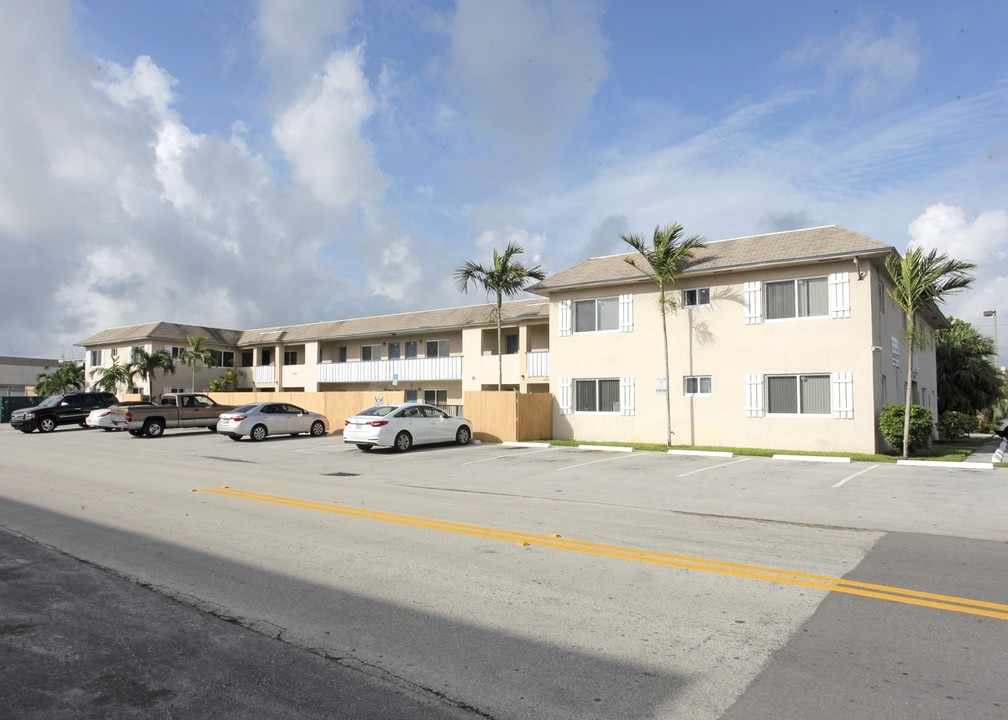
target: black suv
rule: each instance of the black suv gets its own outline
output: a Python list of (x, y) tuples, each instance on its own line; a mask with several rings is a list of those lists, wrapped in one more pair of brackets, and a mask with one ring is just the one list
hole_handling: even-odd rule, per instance
[(86, 418), (92, 410), (110, 406), (118, 402), (116, 396), (107, 392), (79, 392), (60, 395), (50, 396), (36, 406), (15, 410), (12, 414), (10, 422), (14, 428), (30, 434), (36, 428), (41, 432), (50, 432), (60, 425), (78, 424), (84, 427)]

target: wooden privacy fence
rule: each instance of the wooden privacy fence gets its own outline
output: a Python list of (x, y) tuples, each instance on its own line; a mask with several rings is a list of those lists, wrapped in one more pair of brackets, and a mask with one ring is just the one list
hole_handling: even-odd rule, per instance
[[(472, 422), (474, 437), (480, 441), (495, 442), (551, 439), (552, 433), (553, 395), (545, 393), (522, 394), (509, 391), (465, 392), (463, 414)], [(277, 401), (288, 402), (325, 415), (329, 419), (331, 432), (342, 433), (344, 420), (363, 409), (373, 406), (379, 397), (383, 403), (404, 402), (405, 393), (401, 391), (327, 391), (321, 392), (214, 392), (207, 393), (218, 403), (237, 406), (253, 402)]]

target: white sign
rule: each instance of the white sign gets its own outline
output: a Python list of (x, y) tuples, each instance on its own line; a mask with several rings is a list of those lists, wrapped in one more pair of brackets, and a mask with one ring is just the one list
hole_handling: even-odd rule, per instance
[(900, 367), (900, 346), (898, 338), (892, 336), (891, 340), (892, 346), (892, 365), (897, 368)]

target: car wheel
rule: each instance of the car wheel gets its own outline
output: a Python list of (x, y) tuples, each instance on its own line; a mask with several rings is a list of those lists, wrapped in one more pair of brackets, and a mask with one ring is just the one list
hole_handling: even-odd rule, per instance
[(130, 429), (129, 428), (128, 432), (131, 436), (138, 437), (142, 436), (144, 434), (142, 430)]
[(413, 444), (413, 440), (410, 434), (406, 431), (402, 431), (395, 437), (394, 446), (398, 452), (404, 452), (409, 450)]
[(356, 444), (357, 448), (361, 450), (362, 451), (367, 452), (371, 450), (372, 449), (372, 445), (365, 443), (360, 443)]
[(310, 430), (310, 434), (315, 437), (319, 437), (326, 434), (325, 429), (325, 424), (321, 420), (317, 420), (312, 423)]
[(210, 432), (215, 433), (217, 432), (217, 428), (216, 425), (210, 425), (212, 426), (207, 426), (207, 428)]
[(257, 424), (251, 430), (249, 435), (250, 439), (257, 442), (264, 440), (268, 435), (268, 431), (265, 425)]
[(463, 425), (457, 430), (456, 437), (456, 443), (460, 445), (465, 445), (469, 443), (471, 439), (471, 429), (467, 426)]
[(160, 437), (164, 431), (164, 424), (159, 420), (148, 420), (145, 425), (143, 431), (147, 437), (152, 438)]
[(85, 422), (82, 422), (78, 423), (81, 428), (85, 428), (86, 429), (88, 427), (86, 423)]
[(55, 418), (50, 417), (46, 417), (38, 420), (38, 428), (40, 432), (47, 433), (54, 431), (57, 426)]

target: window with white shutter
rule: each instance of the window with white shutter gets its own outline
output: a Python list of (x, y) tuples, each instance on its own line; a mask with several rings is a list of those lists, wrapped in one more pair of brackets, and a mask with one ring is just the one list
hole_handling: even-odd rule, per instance
[(633, 304), (633, 294), (624, 294), (619, 296), (619, 330), (623, 333), (633, 332), (634, 325)]
[(620, 379), (620, 409), (621, 415), (630, 416), (635, 415), (635, 381), (633, 377), (624, 377)]
[(833, 400), (832, 404), (833, 410), (833, 417), (839, 419), (853, 419), (853, 374), (850, 372), (835, 372), (831, 374)]
[(848, 272), (842, 272), (829, 275), (829, 309), (830, 317), (834, 319), (851, 317), (850, 279)]
[(558, 305), (559, 337), (566, 337), (572, 335), (572, 300), (561, 300)]
[(745, 325), (760, 324), (763, 322), (762, 295), (762, 283), (758, 281), (744, 283)]
[(764, 401), (763, 378), (762, 374), (746, 374), (746, 417), (753, 418), (764, 417)]
[(566, 415), (571, 414), (573, 410), (572, 401), (572, 386), (571, 379), (563, 377), (560, 381), (559, 395), (558, 400), (560, 408), (560, 415)]

